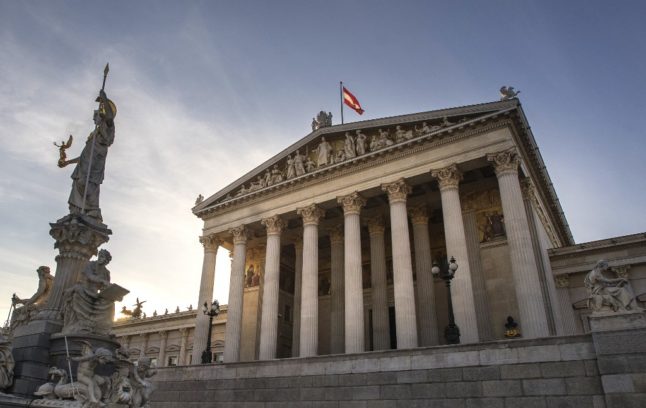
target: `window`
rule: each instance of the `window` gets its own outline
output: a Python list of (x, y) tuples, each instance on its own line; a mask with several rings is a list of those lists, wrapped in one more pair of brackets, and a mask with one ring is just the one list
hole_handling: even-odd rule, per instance
[(157, 367), (157, 358), (151, 358), (151, 366), (153, 367)]
[(175, 366), (177, 366), (178, 362), (178, 357), (176, 356), (169, 356), (168, 359), (168, 364), (166, 364), (170, 367)]

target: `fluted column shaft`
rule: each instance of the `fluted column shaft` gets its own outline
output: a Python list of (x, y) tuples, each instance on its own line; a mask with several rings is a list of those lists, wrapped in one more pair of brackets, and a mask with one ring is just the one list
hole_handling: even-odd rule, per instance
[(342, 204), (344, 212), (344, 228), (345, 238), (344, 242), (345, 304), (345, 353), (359, 353), (365, 351), (363, 297), (360, 222), (360, 210), (366, 203), (365, 199), (356, 192), (349, 195), (338, 198), (338, 202)]
[(434, 287), (433, 277), (431, 272), (432, 266), (430, 247), (430, 240), (428, 226), (428, 216), (425, 207), (415, 207), (410, 212), (413, 229), (415, 256), (415, 260), (417, 283), (417, 303), (418, 307), (417, 312), (419, 325), (418, 329), (420, 346), (430, 346), (438, 344), (438, 333), (436, 311)]
[(160, 367), (165, 367), (166, 365), (166, 353), (167, 341), (168, 333), (165, 331), (161, 331), (159, 332), (160, 338), (160, 342), (157, 366)]
[(493, 162), (498, 180), (511, 262), (512, 271), (519, 310), (521, 331), (526, 338), (544, 337), (549, 335), (549, 328), (542, 295), (536, 260), (533, 250), (528, 221), (524, 205), (518, 173), (519, 158), (515, 149), (488, 155), (488, 160)]
[(213, 295), (215, 271), (217, 252), (221, 241), (214, 235), (200, 237), (200, 241), (204, 248), (204, 254), (199, 293), (197, 302), (198, 312), (196, 317), (194, 338), (192, 354), (192, 364), (201, 364), (201, 354), (205, 349), (207, 341), (209, 318), (205, 314), (200, 312), (201, 305), (206, 302), (210, 305), (213, 300)]
[(413, 348), (418, 346), (415, 301), (410, 244), (406, 203), (406, 198), (412, 189), (402, 179), (392, 183), (382, 185), (382, 189), (388, 193), (390, 208), (391, 236), (392, 246), (395, 311), (398, 349)]
[(267, 228), (267, 234), (265, 272), (263, 290), (262, 305), (259, 360), (276, 359), (277, 345), (278, 321), (279, 282), (280, 264), (280, 236), (284, 223), (282, 219), (277, 216), (273, 216), (262, 220), (262, 224)]
[(385, 253), (385, 228), (383, 219), (379, 217), (370, 220), (368, 224), (370, 239), (371, 269), (372, 305), (373, 341), (373, 346), (374, 350), (385, 350), (390, 348), (390, 334), (388, 304), (387, 281), (387, 271)]
[(558, 303), (559, 311), (562, 321), (562, 330), (563, 332), (558, 335), (572, 335), (577, 334), (577, 328), (576, 319), (569, 291), (570, 282), (569, 275), (565, 274), (566, 275), (560, 275), (555, 277), (556, 282), (556, 294)]
[(181, 335), (180, 350), (179, 352), (178, 365), (183, 366), (181, 365), (186, 365), (186, 357), (188, 334), (188, 329), (186, 328), (181, 328), (179, 331)]
[(345, 297), (344, 290), (344, 238), (342, 225), (330, 230), (331, 260), (331, 293), (330, 316), (330, 351), (333, 355), (345, 352), (345, 308), (344, 301)]
[(478, 330), (467, 245), (459, 194), (459, 182), (462, 176), (455, 164), (443, 169), (433, 171), (432, 175), (438, 179), (440, 188), (447, 253), (447, 258), (453, 256), (460, 266), (451, 284), (453, 305), (455, 320), (460, 330), (462, 343), (473, 343), (478, 342)]
[(293, 330), (292, 353), (292, 357), (298, 357), (300, 348), (300, 335), (301, 303), (302, 279), (303, 253), (302, 241), (294, 244), (295, 250), (295, 278), (294, 295), (293, 306), (294, 310), (293, 321)]
[(307, 207), (299, 208), (296, 212), (303, 217), (303, 259), (302, 280), (301, 303), (301, 318), (299, 356), (304, 357), (313, 356), (317, 354), (318, 344), (318, 223), (320, 218), (324, 215), (324, 211), (314, 204)]
[(243, 225), (230, 230), (233, 236), (234, 249), (233, 250), (233, 260), (231, 270), (230, 285), (225, 336), (224, 362), (235, 362), (239, 361), (240, 355), (240, 346), (242, 323), (243, 291), (244, 291), (244, 270), (246, 259), (247, 230)]

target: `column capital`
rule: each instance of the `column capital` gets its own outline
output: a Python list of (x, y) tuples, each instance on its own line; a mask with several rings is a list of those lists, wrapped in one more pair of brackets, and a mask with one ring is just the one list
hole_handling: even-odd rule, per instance
[(401, 202), (405, 202), (412, 189), (406, 182), (404, 178), (402, 178), (394, 182), (382, 184), (381, 187), (383, 191), (387, 192), (389, 199), (390, 203)]
[(210, 234), (199, 237), (199, 242), (203, 245), (205, 252), (215, 252), (221, 244), (222, 242), (218, 235), (214, 234)]
[(426, 205), (419, 205), (409, 209), (409, 214), (413, 225), (427, 225), (429, 220), (427, 209)]
[(345, 196), (337, 197), (337, 202), (342, 205), (343, 209), (345, 215), (355, 214), (359, 214), (361, 209), (366, 203), (366, 199), (361, 196), (358, 192), (354, 192)]
[(285, 221), (277, 215), (275, 215), (270, 217), (262, 219), (261, 224), (266, 227), (267, 235), (280, 235), (281, 231), (286, 225)]
[(330, 239), (331, 244), (338, 243), (343, 243), (344, 241), (344, 226), (342, 225), (338, 225), (334, 227), (333, 227), (328, 230)]
[(295, 249), (295, 250), (300, 251), (298, 250), (302, 251), (303, 249), (303, 240), (301, 235), (299, 240), (298, 238), (295, 242), (293, 242)]
[(457, 164), (452, 164), (447, 167), (431, 171), (431, 175), (438, 180), (440, 190), (451, 189), (458, 189), (459, 183), (463, 177), (462, 173), (457, 166)]
[(312, 204), (308, 206), (302, 207), (297, 209), (297, 214), (303, 218), (303, 225), (318, 225), (320, 218), (325, 215), (325, 211), (316, 204)]
[(377, 216), (369, 219), (368, 220), (368, 225), (369, 235), (379, 235), (379, 234), (383, 235), (385, 231), (385, 225), (384, 218), (381, 216)]
[(189, 329), (184, 327), (185, 328), (180, 328), (179, 331), (183, 339), (187, 338), (189, 333)]
[(536, 201), (536, 193), (535, 186), (531, 179), (528, 177), (521, 180), (521, 189), (523, 197), (526, 200), (531, 200), (532, 202)]
[(517, 173), (520, 162), (520, 158), (515, 147), (500, 152), (487, 154), (487, 160), (491, 162), (498, 177), (499, 176), (509, 173)]
[(568, 288), (570, 285), (570, 279), (569, 274), (562, 274), (564, 275), (559, 275), (555, 276), (555, 283), (557, 288)]
[(168, 335), (168, 332), (164, 330), (158, 332), (161, 338), (162, 339), (166, 339)]
[(241, 226), (235, 227), (230, 229), (229, 231), (233, 236), (233, 241), (234, 245), (237, 244), (246, 244), (246, 242), (249, 237), (249, 231), (246, 226), (242, 225)]

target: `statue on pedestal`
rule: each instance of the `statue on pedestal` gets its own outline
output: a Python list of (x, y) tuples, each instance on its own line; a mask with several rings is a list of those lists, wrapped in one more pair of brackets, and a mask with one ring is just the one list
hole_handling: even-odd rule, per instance
[[(38, 312), (43, 304), (45, 304), (50, 294), (53, 282), (53, 276), (51, 275), (50, 268), (46, 266), (42, 266), (37, 269), (37, 273), (39, 278), (39, 282), (37, 290), (29, 299), (21, 299), (14, 294), (12, 298), (12, 306), (15, 308), (12, 315), (11, 322), (11, 329), (12, 331), (17, 327), (28, 323)], [(19, 305), (23, 305), (20, 307), (16, 307)]]
[(588, 307), (595, 313), (602, 312), (610, 310), (614, 312), (621, 312), (642, 311), (642, 309), (638, 306), (630, 284), (626, 278), (608, 278), (604, 276), (603, 272), (609, 270), (608, 262), (604, 260), (600, 260), (584, 279), (584, 283), (589, 292)]
[(104, 90), (106, 77), (109, 69), (108, 65), (105, 66), (103, 86), (96, 100), (99, 104), (98, 109), (94, 111), (94, 117), (95, 129), (91, 132), (79, 157), (69, 160), (65, 160), (65, 150), (71, 146), (73, 138), (71, 136), (67, 143), (59, 146), (60, 155), (58, 166), (62, 168), (70, 164), (77, 164), (71, 176), (73, 181), (72, 188), (68, 201), (70, 214), (83, 214), (102, 222), (102, 217), (99, 202), (100, 186), (103, 180), (106, 160), (108, 149), (114, 141), (115, 133), (114, 119), (116, 115), (116, 106), (107, 96)]
[[(116, 285), (110, 285), (110, 273), (106, 266), (112, 258), (108, 251), (104, 249), (99, 251), (97, 261), (90, 261), (85, 268), (78, 283), (65, 291), (65, 302), (63, 306), (63, 314), (64, 320), (62, 334), (69, 334), (88, 333), (100, 335), (108, 335), (111, 330), (114, 313), (114, 295), (108, 292), (124, 290)], [(126, 293), (118, 293), (117, 297), (124, 295)]]

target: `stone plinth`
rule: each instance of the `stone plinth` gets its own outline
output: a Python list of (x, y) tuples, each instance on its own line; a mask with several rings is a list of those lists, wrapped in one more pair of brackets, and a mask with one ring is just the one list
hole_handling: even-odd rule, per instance
[(593, 342), (597, 357), (597, 364), (603, 389), (605, 396), (606, 408), (636, 408), (646, 406), (646, 345), (646, 312), (631, 312), (629, 313), (605, 313), (593, 314), (590, 318), (590, 324)]
[(97, 253), (98, 247), (108, 241), (111, 230), (105, 225), (85, 216), (75, 215), (68, 215), (51, 224), (50, 234), (56, 241), (54, 247), (59, 250), (59, 254), (56, 258), (57, 266), (52, 288), (48, 299), (44, 306), (35, 319), (24, 326), (18, 327), (13, 334), (13, 352), (16, 363), (14, 385), (9, 391), (15, 395), (30, 397), (38, 387), (47, 381), (47, 371), (54, 362), (50, 353), (52, 346), (51, 339), (52, 335), (61, 331), (63, 322), (61, 312), (64, 299), (64, 292), (78, 282), (81, 273), (91, 257)]

